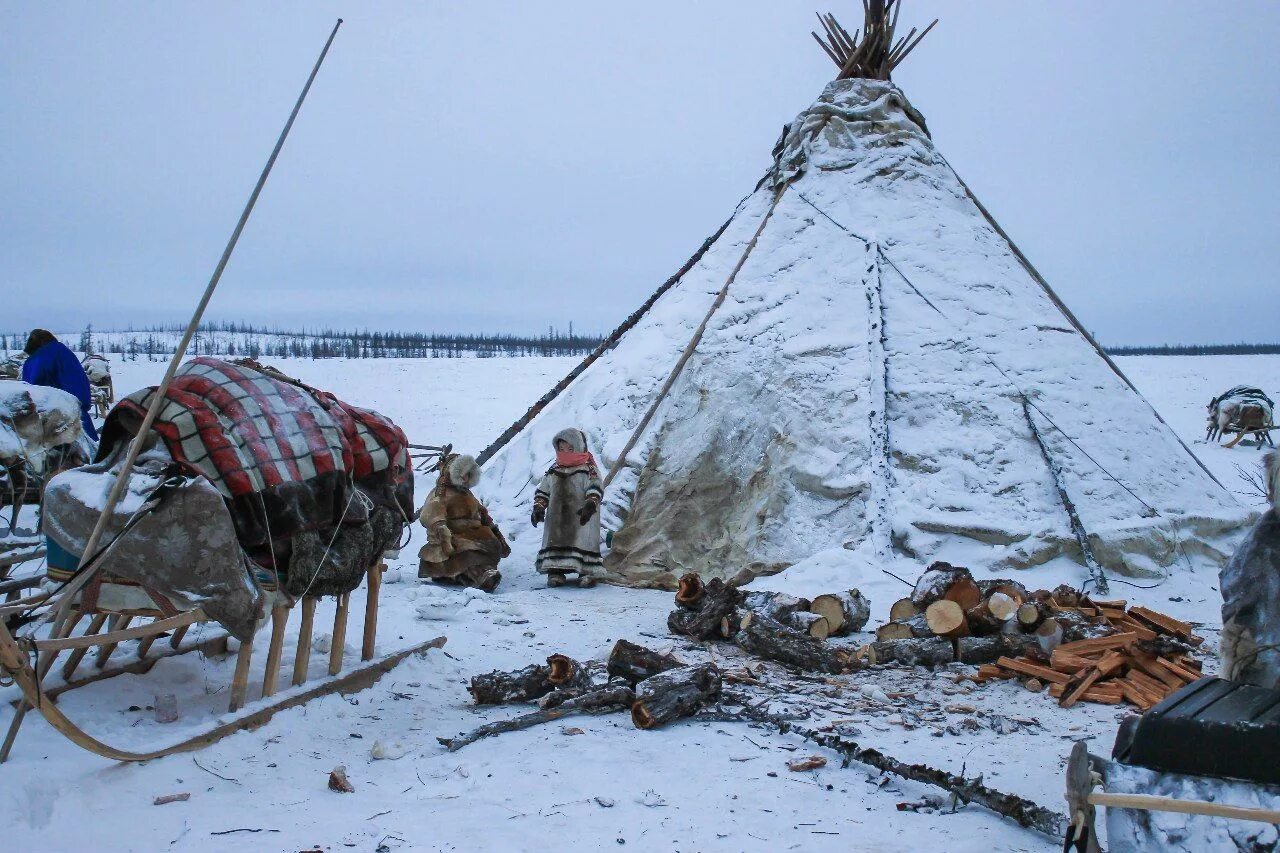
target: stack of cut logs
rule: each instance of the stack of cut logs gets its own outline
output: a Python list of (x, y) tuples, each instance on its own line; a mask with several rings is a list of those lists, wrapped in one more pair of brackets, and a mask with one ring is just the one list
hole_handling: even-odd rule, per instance
[(1082, 700), (1115, 705), (1126, 701), (1145, 711), (1179, 688), (1201, 677), (1201, 665), (1191, 654), (1204, 640), (1194, 635), (1190, 624), (1141, 606), (1128, 607), (1126, 601), (1094, 599), (1064, 585), (1052, 591), (1029, 590), (1009, 579), (975, 580), (967, 569), (936, 562), (921, 576), (910, 597), (898, 601), (891, 607), (891, 621), (876, 630), (879, 641), (916, 637), (946, 637), (956, 644), (956, 660), (979, 665), (976, 681), (1019, 678), (1031, 691), (1045, 690), (1067, 708)]

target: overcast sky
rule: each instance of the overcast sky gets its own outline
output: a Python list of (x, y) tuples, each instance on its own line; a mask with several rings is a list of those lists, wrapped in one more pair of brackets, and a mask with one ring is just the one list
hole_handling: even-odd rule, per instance
[[(815, 10), (835, 11), (851, 30), (860, 21), (860, 3), (798, 0), (451, 3), (7, 3), (0, 38), (0, 330), (180, 322), (188, 317), (334, 18), (346, 20), (210, 308), (209, 317), (287, 327), (538, 331), (550, 325), (607, 331), (681, 264), (762, 174), (781, 126), (815, 99), (834, 69), (809, 36)], [(1280, 2), (1243, 0), (1210, 15), (1202, 2), (951, 2), (906, 0), (902, 24), (943, 20), (894, 77), (927, 118), (936, 143), (1085, 324), (1107, 343), (1280, 341), (1280, 162), (1276, 155)]]

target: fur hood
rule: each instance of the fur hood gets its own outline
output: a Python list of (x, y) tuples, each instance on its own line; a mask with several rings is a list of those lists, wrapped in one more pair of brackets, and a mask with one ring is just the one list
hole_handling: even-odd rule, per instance
[(1268, 495), (1274, 512), (1280, 515), (1280, 452), (1273, 451), (1267, 455), (1264, 461)]
[(445, 470), (450, 483), (458, 487), (469, 489), (473, 488), (479, 483), (481, 476), (481, 469), (475, 458), (470, 455), (463, 454), (455, 456), (449, 460)]
[(585, 434), (581, 430), (574, 428), (568, 428), (562, 430), (555, 435), (552, 442), (553, 450), (556, 446), (556, 442), (563, 440), (570, 445), (571, 452), (578, 453), (583, 453), (587, 451), (587, 440)]

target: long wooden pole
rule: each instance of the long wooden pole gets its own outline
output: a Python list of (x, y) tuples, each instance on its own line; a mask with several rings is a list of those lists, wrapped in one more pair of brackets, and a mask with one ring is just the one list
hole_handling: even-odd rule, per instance
[[(91, 534), (81, 557), (81, 564), (95, 554), (110, 519), (128, 484), (131, 472), (145, 440), (156, 419), (174, 375), (197, 328), (288, 135), (343, 21), (339, 18), (324, 45), (257, 181), (161, 381), (151, 401), (141, 426), (131, 442), (126, 458), (108, 496), (106, 504)], [(55, 636), (70, 611), (75, 595), (92, 577), (93, 572), (85, 571), (76, 575), (64, 589), (54, 619), (53, 630)], [(7, 759), (27, 708), (25, 703), (18, 708), (0, 752), (0, 764)], [(52, 661), (52, 656), (40, 658), (37, 675), (42, 679)]]
[(1184, 814), (1217, 817), (1274, 824), (1280, 824), (1280, 810), (1226, 805), (1213, 802), (1197, 801), (1150, 795), (1109, 793), (1100, 792), (1088, 794), (1088, 802), (1093, 805), (1115, 808), (1171, 812)]

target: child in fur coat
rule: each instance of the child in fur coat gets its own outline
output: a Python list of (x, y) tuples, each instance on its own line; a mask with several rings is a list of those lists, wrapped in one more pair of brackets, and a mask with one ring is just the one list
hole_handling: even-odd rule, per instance
[(536, 560), (537, 571), (547, 575), (547, 586), (556, 587), (566, 583), (568, 573), (576, 573), (580, 587), (595, 586), (597, 572), (603, 565), (600, 550), (600, 523), (598, 509), (604, 492), (595, 459), (588, 450), (586, 437), (582, 430), (571, 428), (558, 432), (553, 441), (557, 461), (546, 473), (535, 494), (531, 521), (535, 527), (545, 521), (543, 543)]
[(502, 579), (497, 567), (500, 559), (510, 555), (510, 549), (496, 524), (471, 490), (479, 482), (481, 471), (475, 459), (468, 455), (450, 455), (441, 465), (438, 481), (420, 512), (420, 521), (428, 532), (428, 542), (420, 551), (419, 577), (478, 588), (491, 593)]

